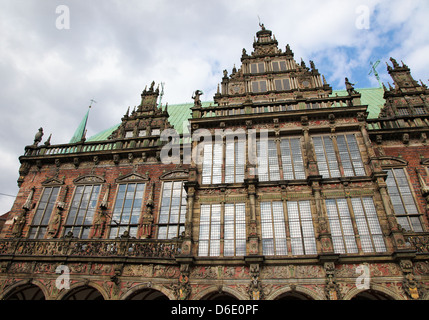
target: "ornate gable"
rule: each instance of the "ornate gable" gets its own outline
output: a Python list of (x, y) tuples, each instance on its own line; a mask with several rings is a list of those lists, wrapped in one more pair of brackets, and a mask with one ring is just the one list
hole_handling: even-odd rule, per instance
[(189, 172), (188, 170), (178, 169), (177, 170), (173, 170), (165, 173), (162, 175), (161, 174), (160, 180), (165, 180), (182, 179), (187, 179), (189, 176)]
[(72, 182), (75, 184), (95, 184), (104, 183), (105, 181), (106, 180), (102, 177), (95, 175), (86, 175), (77, 178)]
[(145, 182), (149, 181), (149, 177), (146, 175), (142, 175), (135, 173), (131, 173), (120, 177), (115, 180), (116, 183), (128, 183)]
[(386, 167), (390, 167), (401, 166), (401, 167), (409, 165), (408, 164), (408, 162), (402, 158), (396, 157), (383, 156), (378, 158), (380, 162), (381, 166)]
[(64, 183), (64, 181), (54, 177), (52, 178), (48, 178), (44, 181), (42, 182), (42, 186), (46, 187), (55, 186), (63, 185)]
[(309, 99), (327, 97), (332, 93), (332, 89), (318, 71), (315, 66), (314, 62), (310, 60), (310, 69), (302, 60), (299, 65), (294, 59), (294, 55), (288, 44), (284, 53), (278, 46), (278, 43), (271, 31), (266, 29), (262, 23), (261, 30), (257, 32), (253, 45), (254, 51), (249, 55), (244, 48), (241, 59), (242, 65), (237, 69), (235, 65), (230, 76), (225, 69), (223, 78), (218, 90), (214, 97), (214, 102), (220, 106), (238, 105), (247, 102), (254, 103), (258, 103), (282, 101), (290, 101), (298, 98)]

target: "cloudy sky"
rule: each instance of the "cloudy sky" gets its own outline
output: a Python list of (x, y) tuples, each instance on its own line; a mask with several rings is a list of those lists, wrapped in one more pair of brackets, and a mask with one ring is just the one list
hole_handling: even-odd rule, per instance
[(46, 0), (0, 0), (0, 137), (0, 215), (10, 210), (18, 189), (17, 184), (19, 161), (25, 146), (31, 144), (39, 127), (43, 127), (45, 134), (43, 141), (52, 133), (51, 144), (68, 143), (93, 98), (96, 102), (90, 112), (87, 137), (118, 123), (128, 107), (139, 105), (141, 91), (153, 81), (166, 83), (163, 103), (176, 104), (190, 101), (193, 90), (200, 89), (204, 92), (203, 100), (212, 100), (224, 68), (230, 72), (234, 64), (239, 68), (242, 49), (253, 52), (252, 44), (260, 19), (268, 29), (272, 30), (282, 49), (289, 43), (297, 60), (312, 61), (334, 89), (344, 89), (344, 77), (348, 77), (358, 88), (379, 86), (374, 76), (369, 76), (370, 62), (381, 61), (378, 71), (383, 82), (391, 81), (386, 71), (385, 63), (390, 56), (403, 61), (411, 68), (414, 78), (428, 84), (429, 74), (429, 1), (425, 0), (361, 0), (357, 1), (323, 0), (282, 1), (230, 0), (124, 0), (62, 1)]

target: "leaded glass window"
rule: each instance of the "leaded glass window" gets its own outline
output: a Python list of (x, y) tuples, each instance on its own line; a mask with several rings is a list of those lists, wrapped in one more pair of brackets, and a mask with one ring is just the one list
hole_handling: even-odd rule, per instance
[(288, 201), (287, 204), (288, 219), (291, 241), (292, 255), (316, 254), (317, 252), (314, 231), (313, 221), (312, 219), (310, 201), (306, 200), (304, 201)]
[(403, 168), (396, 168), (387, 170), (388, 175), (386, 181), (387, 186), (397, 221), (401, 226), (403, 228), (408, 231), (423, 232), (422, 226), (420, 221), (419, 214), (407, 177)]
[(245, 157), (245, 143), (237, 141), (235, 142), (226, 142), (225, 163), (225, 183), (235, 183), (235, 182), (239, 183), (244, 181)]
[(100, 185), (80, 185), (76, 187), (76, 188), (68, 216), (67, 217), (65, 225), (65, 233), (63, 234), (68, 234), (68, 232), (72, 232), (74, 237), (85, 239), (89, 237), (89, 233), (92, 223), (93, 217), (97, 207), (97, 203), (98, 197), (100, 190)]
[(220, 256), (220, 246), (221, 224), (221, 204), (203, 204), (200, 208), (200, 221), (199, 244), (199, 256)]
[(44, 237), (51, 216), (54, 211), (54, 207), (59, 191), (60, 187), (45, 187), (39, 202), (38, 207), (34, 216), (32, 222), (30, 226), (29, 237), (31, 239), (40, 239)]
[(145, 183), (128, 183), (126, 184), (119, 184), (112, 216), (109, 238), (115, 238), (121, 236), (126, 231), (128, 231), (130, 236), (135, 237), (137, 236), (137, 232), (139, 219), (142, 209), (142, 204), (145, 186)]
[(183, 181), (165, 181), (163, 184), (162, 196), (159, 223), (158, 239), (171, 239), (180, 236), (184, 230), (186, 215), (187, 194), (185, 189)]
[(246, 253), (246, 233), (245, 210), (245, 203), (237, 203), (235, 204), (225, 204), (224, 223), (224, 256), (244, 256)]
[(333, 243), (335, 253), (357, 253), (358, 251), (351, 217), (350, 213), (346, 199), (328, 199), (325, 200), (330, 227), (331, 231), (331, 235)]
[(217, 184), (222, 182), (222, 168), (223, 150), (222, 143), (210, 143), (204, 145), (204, 150), (202, 172), (202, 184)]
[(302, 154), (300, 138), (283, 138), (280, 143), (281, 156), (281, 160), (283, 169), (283, 176), (285, 180), (301, 179), (305, 179), (305, 172)]
[(262, 250), (264, 255), (287, 255), (287, 248), (286, 235), (285, 220), (283, 208), (283, 203), (280, 201), (275, 201), (271, 202), (260, 202), (261, 214), (261, 220), (262, 242)]
[(357, 142), (355, 136), (352, 134), (348, 134), (346, 135), (338, 135), (337, 140), (338, 148), (341, 161), (345, 176), (360, 176), (365, 175), (364, 165), (363, 164)]
[[(333, 178), (342, 176), (340, 169), (339, 163), (341, 163), (342, 168), (344, 171), (343, 176), (360, 176), (365, 175), (365, 171), (356, 138), (354, 134), (345, 134), (347, 135), (327, 136), (317, 136), (313, 137), (313, 141), (315, 153), (320, 174), (325, 178)], [(337, 155), (336, 148), (338, 151), (338, 157)]]
[[(217, 184), (225, 182), (226, 183), (240, 183), (244, 181), (245, 161), (246, 150), (244, 141), (228, 141), (227, 138), (225, 145), (221, 142), (217, 142), (206, 144), (204, 146), (204, 151), (202, 169), (202, 184)], [(222, 168), (223, 164), (225, 164), (225, 171), (223, 177)]]
[(340, 177), (340, 173), (334, 147), (333, 138), (328, 136), (321, 136), (317, 137), (313, 137), (313, 142), (319, 170), (319, 174), (326, 178), (327, 177)]
[(280, 171), (278, 159), (278, 155), (276, 143), (274, 140), (262, 140), (257, 142), (258, 169), (258, 176), (260, 181), (265, 181), (280, 180)]
[(363, 252), (385, 252), (386, 250), (385, 244), (383, 238), (383, 236), (374, 204), (373, 199), (369, 197), (362, 198), (352, 198), (351, 201), (354, 215), (356, 223)]
[(245, 207), (244, 203), (228, 203), (223, 205), (219, 204), (202, 204), (200, 208), (201, 209), (200, 216), (199, 245), (198, 256), (221, 256), (221, 244), (223, 244), (223, 256), (243, 256), (246, 252), (246, 234)]

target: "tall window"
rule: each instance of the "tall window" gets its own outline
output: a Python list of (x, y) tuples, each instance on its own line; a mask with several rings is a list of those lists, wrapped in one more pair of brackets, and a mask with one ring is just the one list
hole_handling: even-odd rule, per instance
[(263, 140), (265, 141), (257, 141), (258, 166), (258, 176), (261, 181), (265, 181), (280, 180), (280, 171), (278, 159), (277, 146), (275, 140), (267, 140), (269, 141)]
[[(300, 138), (282, 138), (278, 144), (276, 140), (261, 141), (257, 141), (258, 169), (258, 176), (260, 181), (273, 181), (282, 179), (280, 174), (282, 171), (284, 180), (305, 179), (305, 172), (302, 154)], [(280, 153), (280, 163), (279, 160), (279, 151)]]
[(261, 212), (261, 219), (262, 241), (262, 249), (264, 255), (287, 255), (287, 249), (286, 234), (285, 221), (283, 207), (283, 203), (280, 201), (275, 201), (271, 202), (260, 202)]
[(363, 253), (364, 252), (385, 252), (386, 249), (381, 229), (372, 197), (365, 197), (361, 198), (350, 198), (350, 207), (346, 199), (331, 199), (325, 200), (331, 231), (334, 248), (334, 253), (357, 253), (358, 249), (351, 214), (353, 213)]
[(233, 203), (222, 206), (221, 204), (205, 204), (201, 205), (200, 219), (199, 246), (198, 256), (220, 256), (223, 242), (223, 256), (242, 256), (246, 254), (245, 203)]
[(109, 238), (113, 239), (122, 235), (126, 231), (128, 231), (130, 236), (135, 237), (137, 236), (138, 222), (142, 208), (142, 203), (145, 185), (144, 183), (128, 183), (126, 184), (119, 184), (112, 216), (110, 229)]
[[(245, 141), (230, 141), (226, 140), (224, 151), (224, 144), (221, 142), (215, 142), (204, 145), (204, 154), (202, 170), (202, 184), (217, 184), (225, 182), (226, 183), (240, 183), (244, 181), (245, 159)], [(222, 171), (222, 167), (225, 162), (225, 171), (223, 176)]]
[(422, 226), (420, 221), (419, 214), (409, 183), (403, 168), (387, 169), (388, 176), (386, 180), (388, 190), (397, 220), (401, 227), (408, 231), (423, 232)]
[(222, 182), (222, 168), (223, 148), (222, 143), (210, 143), (204, 145), (204, 151), (202, 173), (202, 184), (217, 184)]
[(201, 205), (200, 222), (199, 245), (199, 256), (219, 256), (220, 252), (221, 214), (221, 204), (214, 204), (212, 205)]
[(224, 223), (224, 256), (244, 256), (246, 253), (246, 233), (245, 210), (245, 203), (238, 203), (236, 204), (225, 204)]
[[(313, 137), (313, 142), (319, 170), (319, 173), (325, 178), (341, 177), (339, 162), (341, 164), (344, 171), (344, 176), (358, 176), (365, 175), (364, 165), (363, 164), (356, 139), (353, 134), (346, 134), (348, 135), (326, 136), (319, 136)], [(336, 150), (338, 150), (338, 156)]]
[(171, 239), (180, 236), (184, 230), (186, 215), (187, 194), (184, 188), (184, 181), (165, 181), (163, 184), (162, 196), (159, 223), (158, 239)]
[(84, 239), (88, 238), (95, 210), (96, 210), (97, 201), (100, 190), (100, 185), (78, 185), (76, 189), (72, 202), (71, 206), (70, 211), (66, 220), (65, 227), (65, 234), (71, 231), (75, 237)]
[(316, 254), (317, 252), (315, 239), (313, 222), (311, 212), (310, 201), (306, 200), (307, 201), (288, 201), (287, 204), (288, 220), (291, 240), (292, 255)]
[(283, 175), (285, 180), (301, 179), (305, 179), (305, 173), (300, 140), (299, 138), (283, 138), (280, 143), (281, 156), (281, 160), (283, 169)]
[(51, 215), (54, 211), (54, 207), (59, 191), (60, 187), (45, 187), (44, 189), (35, 214), (32, 222), (30, 226), (29, 237), (31, 239), (40, 239), (44, 237)]
[(329, 199), (325, 200), (328, 216), (331, 231), (331, 235), (333, 243), (335, 253), (357, 253), (358, 251), (352, 222), (346, 199)]
[(361, 243), (362, 250), (365, 252), (385, 252), (386, 249), (381, 229), (375, 207), (372, 198), (368, 197), (362, 198), (352, 198), (351, 201), (354, 214)]
[(339, 153), (340, 158), (344, 172), (344, 176), (360, 176), (365, 175), (365, 171), (356, 139), (353, 134), (349, 134), (345, 135), (337, 135), (337, 142)]
[(279, 201), (267, 202), (261, 202), (261, 218), (262, 240), (262, 249), (264, 255), (288, 255), (287, 244), (286, 224), (289, 228), (292, 253), (294, 255), (317, 254), (313, 222), (311, 212), (310, 201), (305, 200), (303, 201), (288, 201), (286, 206), (288, 219), (286, 223), (283, 208), (283, 202)]
[(242, 142), (235, 141), (237, 142), (226, 142), (225, 163), (225, 183), (244, 182), (245, 156), (245, 144)]

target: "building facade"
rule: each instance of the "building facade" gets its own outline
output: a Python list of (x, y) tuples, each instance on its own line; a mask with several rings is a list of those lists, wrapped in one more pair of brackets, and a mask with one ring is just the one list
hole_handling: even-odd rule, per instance
[[(20, 158), (19, 193), (0, 234), (0, 299), (95, 300), (150, 300), (159, 299), (182, 300), (227, 299), (250, 300), (341, 300), (360, 299), (429, 300), (428, 208), (429, 198), (428, 175), (429, 89), (414, 80), (408, 67), (392, 59), (388, 69), (395, 85), (381, 89), (383, 106), (363, 104), (364, 95), (345, 78), (346, 91), (335, 93), (313, 64), (297, 63), (288, 44), (283, 52), (272, 33), (263, 26), (256, 34), (251, 54), (243, 48), (240, 67), (225, 72), (212, 103), (201, 103), (202, 91), (196, 90), (191, 105), (162, 106), (158, 103), (160, 93), (154, 82), (142, 92), (140, 104), (133, 110), (128, 110), (118, 125), (88, 139), (81, 133), (68, 144), (50, 145), (49, 139), (42, 144), (42, 128)], [(367, 118), (375, 110), (376, 117)]]

